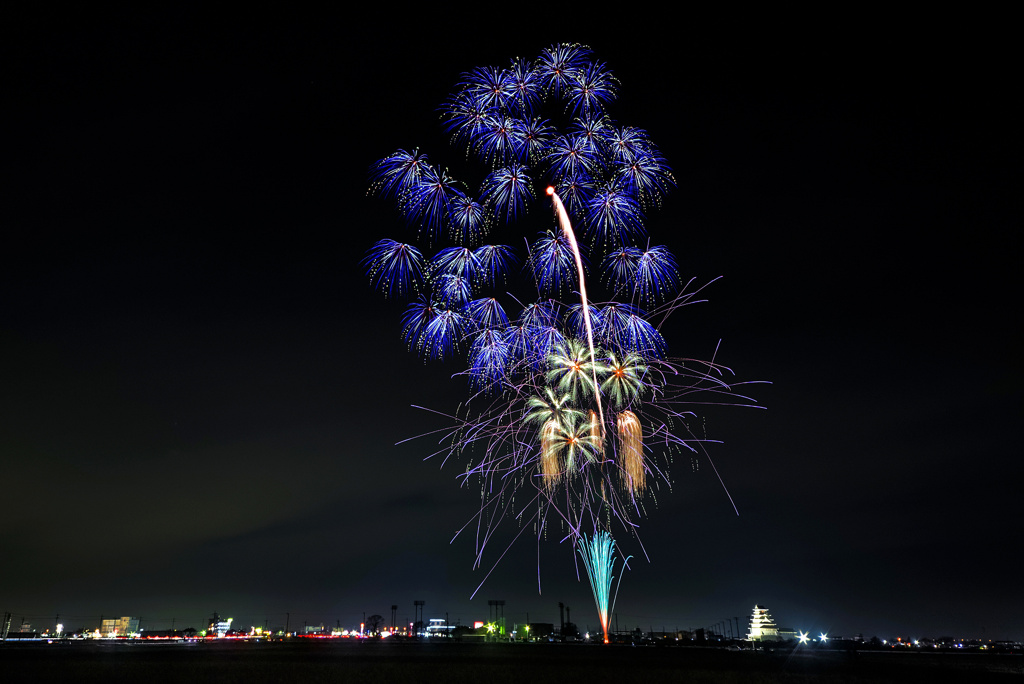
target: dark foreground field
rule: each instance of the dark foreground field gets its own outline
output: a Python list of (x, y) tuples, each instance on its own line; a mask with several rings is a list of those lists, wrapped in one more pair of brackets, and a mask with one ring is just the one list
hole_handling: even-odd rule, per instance
[(32, 682), (294, 682), (425, 682), (451, 684), (574, 682), (585, 683), (728, 682), (760, 683), (785, 682), (1024, 682), (1024, 657), (980, 653), (954, 654), (809, 652), (785, 653), (739, 652), (697, 648), (672, 648), (584, 645), (547, 645), (345, 642), (185, 644), (181, 643), (75, 644), (8, 644), (0, 644), (0, 671), (5, 681)]

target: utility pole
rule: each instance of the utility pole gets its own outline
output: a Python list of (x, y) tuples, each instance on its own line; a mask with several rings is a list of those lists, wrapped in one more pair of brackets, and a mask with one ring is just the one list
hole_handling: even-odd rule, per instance
[(422, 628), (423, 616), (423, 608), (425, 604), (425, 600), (414, 600), (414, 630), (416, 626), (415, 622), (419, 622)]

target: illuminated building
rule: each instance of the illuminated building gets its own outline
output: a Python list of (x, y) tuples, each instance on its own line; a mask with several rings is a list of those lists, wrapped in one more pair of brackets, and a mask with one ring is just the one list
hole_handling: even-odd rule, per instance
[(100, 632), (102, 637), (124, 637), (138, 633), (139, 627), (140, 619), (127, 616), (116, 619), (106, 619), (102, 620)]
[(771, 617), (767, 608), (755, 604), (750, 621), (750, 630), (747, 636), (747, 640), (752, 641), (758, 641), (767, 640), (772, 641), (780, 639), (779, 629)]
[(233, 621), (233, 617), (226, 620), (221, 619), (217, 613), (214, 613), (207, 631), (207, 636), (215, 636), (222, 639), (232, 628), (231, 625)]
[(440, 636), (450, 636), (454, 626), (447, 624), (446, 620), (438, 618), (439, 619), (430, 619), (429, 624), (426, 629), (427, 636), (435, 637)]

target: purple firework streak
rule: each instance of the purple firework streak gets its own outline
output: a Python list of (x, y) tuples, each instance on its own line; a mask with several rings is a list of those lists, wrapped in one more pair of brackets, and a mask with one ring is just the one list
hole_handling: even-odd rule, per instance
[[(639, 522), (660, 493), (672, 490), (667, 468), (676, 453), (704, 454), (707, 439), (693, 434), (688, 426), (702, 404), (756, 406), (729, 369), (715, 361), (672, 356), (661, 330), (667, 318), (687, 305), (705, 301), (693, 280), (683, 283), (675, 256), (663, 245), (650, 244), (646, 221), (676, 184), (669, 166), (644, 129), (615, 123), (607, 110), (618, 97), (619, 81), (585, 46), (556, 43), (533, 60), (513, 59), (508, 67), (481, 67), (466, 72), (439, 110), (453, 149), (478, 164), (478, 197), (417, 149), (395, 151), (370, 167), (371, 191), (399, 208), (410, 233), (401, 240), (380, 239), (362, 261), (375, 288), (390, 296), (411, 299), (400, 326), (410, 350), (429, 360), (461, 360), (469, 395), (456, 412), (419, 407), (443, 418), (445, 426), (427, 435), (439, 441), (433, 457), (464, 462), (458, 481), (481, 491), (481, 506), (456, 535), (472, 530), (476, 538), (474, 567), (483, 567), (485, 552), (504, 522), (519, 529), (489, 564), (488, 574), (527, 529), (539, 540), (550, 531), (573, 548), (615, 528), (638, 540)], [(550, 198), (555, 212), (550, 230), (523, 229), (513, 242), (524, 245), (483, 244), (492, 229), (513, 231)], [(605, 301), (590, 301), (587, 291), (603, 282), (610, 295)]]

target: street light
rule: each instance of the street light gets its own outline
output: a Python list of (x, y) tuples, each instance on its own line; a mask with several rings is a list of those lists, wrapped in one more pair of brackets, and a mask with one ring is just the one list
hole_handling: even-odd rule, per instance
[(807, 644), (809, 640), (808, 634), (807, 632), (803, 632), (801, 631), (798, 638), (801, 645), (802, 644)]

